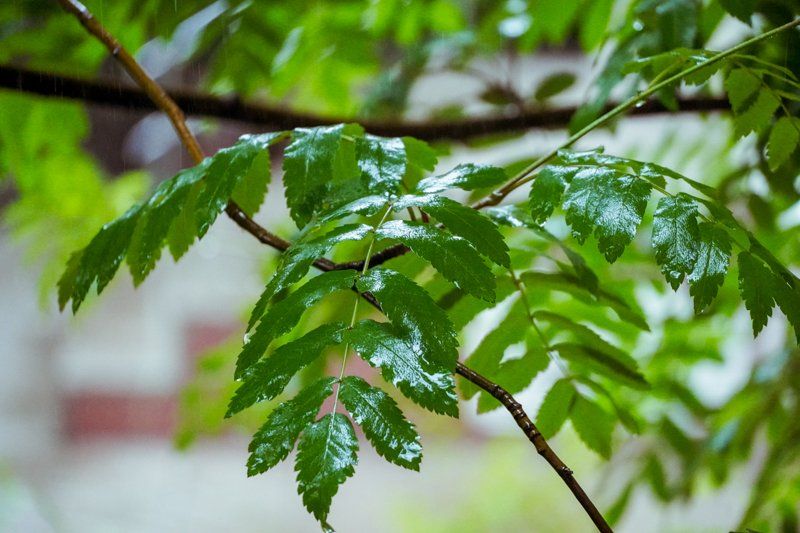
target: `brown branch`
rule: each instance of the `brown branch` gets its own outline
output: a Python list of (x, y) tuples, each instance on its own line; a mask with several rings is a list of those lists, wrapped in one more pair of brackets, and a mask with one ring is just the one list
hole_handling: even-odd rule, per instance
[(612, 530), (587, 494), (575, 479), (573, 473), (552, 449), (525, 412), (522, 406), (506, 390), (465, 366), (459, 362), (457, 367), (456, 372), (493, 396), (506, 408), (515, 420), (520, 428), (534, 446), (539, 454), (545, 459), (558, 474), (569, 488), (591, 519), (599, 531), (606, 533)]
[[(205, 157), (197, 141), (186, 125), (184, 116), (181, 110), (165, 91), (153, 80), (121, 45), (93, 16), (84, 6), (75, 0), (57, 0), (66, 11), (76, 16), (85, 28), (102, 42), (156, 105), (168, 115), (182, 142), (197, 164)], [(600, 531), (611, 532), (610, 528), (589, 498), (574, 478), (572, 472), (552, 450), (518, 402), (503, 388), (457, 361), (456, 372), (495, 397), (507, 408), (521, 429), (542, 456), (556, 471), (573, 493)], [(271, 233), (253, 221), (235, 203), (229, 202), (225, 212), (241, 227), (253, 235), (260, 241), (280, 250), (286, 250), (291, 244)], [(336, 265), (326, 259), (320, 259), (314, 263), (317, 268), (326, 271), (335, 269)], [(380, 305), (370, 293), (361, 294), (367, 301), (380, 310)]]
[[(174, 103), (187, 114), (222, 118), (241, 121), (269, 130), (279, 130), (358, 121), (372, 134), (396, 137), (409, 135), (424, 140), (462, 140), (486, 135), (507, 133), (537, 128), (560, 128), (568, 124), (575, 111), (575, 107), (527, 110), (512, 115), (475, 117), (456, 121), (419, 121), (361, 120), (356, 117), (321, 116), (257, 104), (247, 103), (236, 97), (221, 97), (190, 91), (175, 90), (168, 93)], [(149, 111), (162, 109), (152, 99), (149, 91), (96, 80), (90, 80), (4, 65), (0, 65), (0, 87), (44, 96), (75, 99), (91, 103)], [(729, 104), (726, 98), (698, 96), (678, 99), (678, 111), (691, 113), (729, 110)], [(641, 107), (631, 110), (630, 115), (648, 115), (670, 112), (658, 101), (650, 101)], [(605, 110), (613, 109), (614, 104), (609, 104)]]

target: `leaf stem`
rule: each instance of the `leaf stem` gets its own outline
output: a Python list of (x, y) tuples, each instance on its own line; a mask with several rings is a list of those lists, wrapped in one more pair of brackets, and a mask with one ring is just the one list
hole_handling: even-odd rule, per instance
[[(369, 262), (372, 255), (375, 243), (377, 239), (376, 235), (376, 231), (386, 220), (388, 216), (392, 211), (393, 205), (389, 203), (382, 217), (372, 230), (372, 235), (365, 257), (364, 265), (361, 271), (357, 276), (357, 279), (366, 274), (369, 267)], [(344, 376), (350, 346), (349, 342), (345, 344), (339, 376), (337, 382), (337, 386), (331, 413), (335, 413), (338, 405), (341, 382)], [(358, 308), (362, 295), (356, 289), (356, 296), (348, 329), (352, 329), (356, 323)]]

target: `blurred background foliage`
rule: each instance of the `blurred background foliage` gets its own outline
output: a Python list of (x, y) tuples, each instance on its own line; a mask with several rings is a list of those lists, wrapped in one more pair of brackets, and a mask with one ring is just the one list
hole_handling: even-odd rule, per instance
[[(557, 125), (575, 130), (597, 116), (607, 102), (634, 94), (648, 82), (648, 72), (628, 74), (630, 61), (678, 49), (722, 49), (747, 35), (791, 20), (800, 8), (796, 1), (636, 0), (506, 0), (408, 0), (264, 1), (88, 0), (85, 4), (166, 87), (192, 89), (327, 117), (458, 121), (463, 117), (507, 115), (567, 105), (578, 106), (569, 125)], [(609, 266), (591, 244), (579, 247), (571, 238), (561, 216), (547, 223), (552, 239), (507, 226), (516, 269), (576, 274), (576, 263), (595, 273), (601, 287), (629, 306), (627, 317), (563, 284), (543, 283), (527, 294), (533, 308), (554, 310), (590, 324), (637, 360), (651, 388), (644, 390), (621, 386), (611, 378), (596, 375), (581, 385), (607, 422), (607, 433), (586, 444), (603, 455), (614, 450), (607, 468), (616, 481), (601, 501), (611, 520), (620, 519), (633, 492), (646, 489), (665, 502), (685, 500), (724, 484), (744, 468), (755, 472), (749, 506), (740, 511), (743, 526), (770, 531), (797, 531), (800, 492), (800, 355), (790, 329), (776, 316), (759, 342), (753, 342), (748, 319), (738, 296), (735, 276), (730, 275), (710, 309), (695, 317), (685, 285), (673, 294), (652, 259), (647, 228), (616, 264)], [(103, 223), (117, 216), (165, 177), (162, 169), (103, 155), (114, 148), (91, 139), (93, 113), (78, 102), (39, 98), (2, 89), (0, 93), (0, 206), (3, 223), (26, 244), (30, 260), (42, 269), (42, 302), (52, 306), (54, 283), (69, 253), (85, 244)], [(722, 200), (779, 259), (796, 271), (800, 261), (800, 192), (798, 152), (776, 169), (765, 158), (768, 128), (740, 139), (726, 115), (657, 122), (661, 129), (643, 141), (629, 134), (617, 154), (664, 164), (719, 190)], [(104, 50), (53, 2), (17, 0), (0, 4), (0, 60), (2, 64), (127, 83)], [(525, 499), (548, 497), (516, 467), (523, 445), (517, 435), (492, 443), (486, 452), (485, 471), (461, 503), (474, 509), (468, 520), (429, 509), (403, 518), (411, 530), (446, 531), (522, 530), (536, 518), (524, 515)], [(253, 409), (226, 422), (221, 418), (233, 387), (230, 376), (241, 333), (199, 360), (196, 379), (184, 389), (178, 444), (186, 447), (199, 435), (218, 433), (238, 425), (252, 430), (264, 417)], [(466, 357), (480, 343), (488, 324), (500, 323), (514, 296), (494, 309), (481, 309), (470, 297), (448, 298), (446, 282), (411, 258), (400, 258), (392, 265), (411, 274), (458, 314)], [(444, 161), (463, 162), (492, 152), (513, 173), (550, 146), (521, 150), (515, 134), (435, 144)], [(442, 74), (477, 84), (475, 95), (443, 104), (413, 105), (413, 89)], [(759, 44), (750, 54), (800, 75), (800, 32), (791, 31)], [(676, 87), (658, 96), (667, 108), (677, 108), (676, 96), (722, 95), (721, 78), (701, 86)], [(325, 322), (338, 304), (333, 300), (304, 317), (310, 326)], [(209, 146), (220, 142), (215, 121), (193, 122)], [(512, 366), (497, 379), (510, 389), (527, 385)], [(525, 352), (529, 338), (499, 348), (508, 361)], [(617, 123), (585, 142), (599, 144), (612, 139), (625, 125)], [(781, 85), (791, 114), (797, 113), (798, 86)], [(530, 79), (529, 73), (549, 57), (564, 66)], [(516, 487), (520, 500), (501, 499), (497, 486)], [(421, 434), (438, 426), (435, 418), (420, 417)], [(715, 373), (730, 374), (731, 367), (745, 370), (719, 384)], [(265, 278), (274, 268), (274, 254), (265, 254)], [(480, 412), (497, 408), (489, 398), (477, 402)], [(324, 364), (305, 370), (308, 379), (325, 371)], [(289, 220), (276, 230), (292, 238)], [(559, 335), (554, 324), (544, 334)], [(344, 250), (342, 260), (359, 251)], [(500, 507), (504, 522), (494, 521)]]

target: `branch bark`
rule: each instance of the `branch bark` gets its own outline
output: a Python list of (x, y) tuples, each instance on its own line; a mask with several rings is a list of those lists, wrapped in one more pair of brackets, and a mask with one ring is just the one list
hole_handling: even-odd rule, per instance
[[(537, 128), (560, 128), (567, 125), (575, 111), (575, 107), (528, 110), (517, 114), (479, 117), (450, 121), (418, 121), (364, 120), (357, 117), (345, 117), (321, 116), (291, 111), (275, 107), (244, 102), (237, 97), (219, 97), (191, 91), (169, 91), (170, 99), (187, 114), (222, 118), (245, 122), (264, 129), (279, 130), (357, 121), (373, 134), (392, 137), (411, 136), (425, 140), (464, 140), (481, 136), (514, 132)], [(161, 109), (146, 90), (95, 80), (89, 80), (0, 64), (0, 87), (42, 96), (75, 99), (91, 103), (149, 111)], [(677, 112), (697, 113), (729, 110), (730, 106), (726, 98), (697, 96), (679, 99)], [(669, 112), (659, 101), (650, 101), (641, 107), (631, 110), (630, 115), (648, 115)], [(606, 111), (613, 109), (615, 104), (608, 104)]]
[[(163, 110), (169, 117), (182, 142), (197, 164), (205, 157), (197, 140), (186, 125), (184, 114), (175, 102), (142, 68), (130, 54), (93, 16), (86, 7), (75, 0), (55, 0), (68, 12), (75, 16), (88, 31), (103, 43), (159, 109)], [(575, 479), (572, 472), (552, 450), (518, 402), (505, 389), (457, 361), (456, 372), (493, 396), (505, 406), (537, 451), (554, 469), (573, 493), (598, 529), (604, 533), (612, 531), (591, 500)], [(258, 225), (233, 202), (229, 202), (225, 212), (241, 227), (253, 235), (260, 241), (280, 250), (286, 250), (291, 244)], [(313, 264), (321, 270), (333, 270), (337, 265), (325, 259), (320, 259)], [(380, 311), (380, 305), (371, 294), (365, 293), (364, 298)]]

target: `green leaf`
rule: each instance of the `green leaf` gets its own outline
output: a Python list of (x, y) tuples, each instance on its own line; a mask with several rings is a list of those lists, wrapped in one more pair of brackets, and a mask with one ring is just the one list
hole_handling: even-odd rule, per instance
[(723, 283), (727, 272), (731, 253), (731, 243), (727, 232), (711, 223), (701, 223), (698, 228), (699, 238), (697, 245), (697, 259), (693, 270), (689, 275), (690, 293), (694, 300), (695, 313), (699, 313), (707, 307), (716, 296), (719, 288)]
[(775, 300), (781, 310), (786, 316), (795, 331), (799, 343), (800, 341), (800, 288), (789, 286), (777, 273), (774, 277), (774, 281), (776, 285)]
[(407, 186), (414, 187), (422, 178), (427, 172), (433, 171), (438, 162), (437, 152), (426, 143), (411, 137), (404, 137), (402, 138), (406, 153), (407, 161), (405, 180)]
[(202, 181), (191, 188), (188, 193), (180, 212), (172, 223), (169, 230), (166, 238), (170, 253), (176, 262), (187, 252), (194, 242), (197, 236), (197, 226), (195, 216), (195, 212), (199, 195), (202, 188)]
[(379, 301), (383, 311), (398, 331), (402, 332), (404, 336), (418, 352), (422, 353), (429, 359), (449, 371), (454, 371), (458, 355), (456, 333), (447, 315), (421, 287), (398, 272), (387, 269), (371, 269), (357, 280), (358, 291), (372, 293)]
[(644, 381), (638, 371), (638, 365), (635, 359), (620, 349), (606, 341), (591, 329), (564, 316), (544, 310), (540, 310), (533, 313), (534, 320), (543, 320), (561, 330), (570, 332), (573, 336), (587, 346), (609, 358), (607, 365), (612, 366), (618, 365), (621, 373), (626, 373), (630, 380), (637, 382), (641, 385)]
[(292, 450), (298, 437), (303, 430), (314, 421), (323, 402), (332, 392), (335, 379), (331, 377), (326, 377), (305, 388), (292, 399), (281, 404), (271, 412), (265, 423), (255, 434), (249, 446), (250, 455), (247, 464), (248, 477), (263, 473), (270, 469), (285, 459)]
[(428, 261), (447, 279), (463, 290), (487, 301), (494, 301), (495, 278), (474, 248), (465, 240), (451, 235), (446, 232), (431, 225), (420, 222), (395, 220), (384, 223), (375, 231), (379, 238), (398, 240), (412, 249), (415, 253)]
[[(484, 335), (480, 343), (466, 360), (465, 364), (477, 372), (492, 377), (498, 372), (504, 353), (508, 347), (524, 340), (528, 331), (531, 327), (530, 320), (526, 313), (523, 300), (519, 298), (514, 303), (503, 320), (499, 323), (497, 327)], [(460, 390), (463, 397), (468, 400), (479, 391), (478, 387), (472, 383), (465, 380), (460, 382)]]
[(262, 356), (272, 341), (281, 335), (288, 332), (297, 324), (305, 310), (312, 306), (325, 296), (335, 291), (351, 289), (355, 281), (356, 272), (343, 270), (324, 273), (312, 279), (285, 298), (271, 307), (262, 318), (252, 335), (245, 343), (236, 363), (236, 369), (234, 378), (241, 379)]
[(750, 25), (752, 16), (755, 11), (757, 0), (720, 0), (720, 3), (725, 10), (732, 15), (746, 24)]
[(259, 402), (272, 399), (282, 392), (296, 373), (316, 359), (327, 346), (340, 344), (346, 327), (342, 322), (323, 325), (307, 333), (303, 336), (279, 347), (268, 357), (252, 365), (230, 402), (225, 417), (229, 417)]
[[(541, 349), (533, 349), (520, 358), (512, 359), (502, 362), (492, 377), (495, 382), (500, 383), (507, 392), (514, 394), (521, 392), (527, 388), (538, 374), (546, 369), (550, 361), (545, 351)], [(488, 412), (501, 406), (498, 400), (485, 391), (481, 391), (478, 401), (477, 409), (478, 413)]]
[(406, 155), (404, 141), (399, 138), (386, 138), (369, 135), (356, 139), (356, 151), (359, 167), (367, 182), (368, 190), (374, 194), (392, 196), (399, 194), (400, 185), (406, 172)]
[(204, 185), (197, 200), (196, 214), (197, 226), (197, 235), (202, 237), (228, 202), (232, 194), (239, 184), (249, 173), (253, 163), (259, 155), (265, 152), (271, 144), (281, 139), (286, 135), (282, 132), (273, 132), (256, 135), (243, 135), (233, 146), (218, 151), (211, 159), (204, 174)]
[(521, 274), (520, 278), (530, 290), (553, 290), (568, 293), (583, 302), (595, 305), (601, 305), (611, 308), (619, 318), (645, 331), (649, 331), (649, 327), (645, 319), (639, 311), (633, 309), (623, 300), (615, 295), (597, 287), (593, 289), (576, 276), (570, 273), (562, 272), (553, 273), (547, 272), (529, 271)]
[(419, 443), (419, 437), (413, 425), (405, 417), (393, 399), (383, 391), (370, 385), (360, 377), (348, 376), (343, 379), (340, 385), (340, 395), (343, 403), (357, 424), (362, 427), (366, 436), (378, 453), (388, 461), (409, 469), (418, 471), (423, 449)]
[(599, 45), (606, 33), (608, 24), (614, 4), (613, 0), (595, 0), (588, 5), (584, 13), (579, 35), (580, 42), (584, 50), (590, 50)]
[(771, 130), (767, 144), (766, 153), (770, 169), (774, 171), (787, 161), (797, 148), (800, 137), (800, 121), (793, 117), (784, 116), (778, 119)]
[(285, 150), (283, 164), (286, 199), (293, 219), (299, 227), (304, 226), (321, 207), (327, 192), (327, 187), (333, 175), (333, 165), (340, 143), (341, 136), (344, 125), (340, 124), (334, 126), (311, 128), (296, 128), (292, 134), (292, 140)]
[(568, 72), (558, 72), (547, 77), (539, 83), (534, 94), (534, 100), (542, 102), (564, 91), (572, 86), (576, 79), (575, 74)]
[(736, 134), (741, 137), (746, 135), (753, 131), (758, 132), (768, 125), (773, 115), (780, 105), (780, 100), (774, 93), (764, 90), (759, 92), (754, 102), (744, 111), (735, 115), (734, 125)]
[(502, 236), (492, 221), (472, 208), (445, 197), (436, 195), (414, 196), (409, 195), (402, 198), (395, 204), (395, 209), (400, 209), (411, 206), (419, 207), (445, 225), (449, 232), (465, 239), (479, 252), (501, 266), (510, 267), (510, 261), (507, 246)]
[(315, 259), (323, 256), (332, 248), (341, 242), (362, 240), (372, 231), (372, 227), (364, 224), (347, 224), (338, 227), (325, 234), (306, 241), (298, 241), (287, 250), (282, 257), (275, 273), (268, 283), (252, 311), (248, 322), (247, 331), (251, 329), (262, 316), (270, 302), (280, 291), (300, 281), (308, 272)]
[(132, 245), (128, 251), (127, 260), (135, 285), (140, 284), (154, 267), (160, 256), (162, 245), (167, 236), (174, 221), (181, 213), (191, 189), (202, 179), (208, 167), (207, 163), (180, 171), (175, 177), (160, 184), (143, 208), (132, 241)]
[[(260, 135), (244, 135), (235, 145), (224, 149), (194, 167), (181, 171), (173, 178), (162, 183), (144, 205), (131, 208), (126, 214), (104, 227), (82, 253), (81, 263), (71, 284), (73, 308), (76, 312), (91, 285), (96, 279), (99, 293), (113, 276), (126, 253), (135, 285), (140, 284), (154, 267), (161, 254), (161, 248), (165, 239), (169, 240), (170, 250), (176, 260), (185, 252), (197, 236), (202, 236), (227, 203), (234, 190), (248, 174), (255, 158), (266, 151), (268, 146), (285, 135), (279, 132)], [(62, 290), (62, 300), (65, 304), (66, 293)]]
[(556, 435), (566, 420), (568, 416), (575, 398), (575, 390), (571, 382), (565, 379), (560, 379), (554, 384), (545, 397), (539, 409), (536, 419), (536, 425), (544, 438), (548, 439)]
[(357, 199), (324, 212), (320, 213), (319, 217), (317, 221), (317, 225), (321, 225), (336, 220), (342, 219), (352, 215), (373, 216), (386, 208), (388, 201), (385, 196), (377, 195), (369, 195)]
[(357, 141), (364, 136), (364, 130), (359, 124), (344, 124), (340, 133), (340, 140), (338, 149), (333, 159), (331, 177), (324, 185), (324, 195), (323, 200), (317, 207), (321, 209), (326, 209), (330, 206), (337, 206), (369, 194), (368, 181), (368, 176), (363, 175), (359, 165), (357, 150)]
[(560, 202), (567, 184), (578, 171), (577, 168), (551, 165), (542, 169), (537, 175), (532, 184), (529, 196), (529, 204), (534, 222), (541, 224), (549, 218), (555, 208)]
[(338, 413), (330, 413), (304, 430), (300, 438), (295, 467), (297, 473), (298, 491), (302, 496), (304, 505), (326, 529), (333, 529), (326, 522), (333, 496), (343, 482), (354, 474), (354, 467), (357, 463), (358, 442), (353, 427), (345, 415)]
[(611, 457), (611, 438), (614, 425), (614, 420), (608, 413), (595, 403), (576, 393), (571, 409), (570, 419), (580, 439), (591, 449), (607, 459)]
[(739, 113), (745, 109), (747, 103), (751, 103), (755, 98), (761, 86), (761, 79), (754, 75), (749, 69), (741, 68), (735, 68), (730, 71), (727, 76), (724, 85), (730, 102), (735, 113)]
[[(442, 308), (447, 309), (448, 314), (454, 325), (457, 331), (462, 329), (481, 312), (493, 306), (493, 304), (479, 299), (465, 293), (457, 288), (452, 288), (451, 291), (441, 297), (437, 302)], [(509, 276), (499, 276), (497, 279), (497, 289), (496, 291), (497, 301), (502, 301), (517, 290)]]
[(79, 250), (71, 254), (68, 260), (64, 271), (57, 283), (58, 293), (58, 299), (59, 309), (62, 311), (72, 296), (79, 271), (83, 250)]
[(775, 286), (771, 270), (761, 261), (747, 251), (743, 251), (738, 255), (739, 277), (739, 288), (746, 307), (749, 311), (751, 316), (754, 336), (758, 335), (768, 321), (775, 303)]
[(593, 292), (597, 290), (598, 284), (598, 277), (587, 264), (583, 257), (547, 230), (536, 224), (528, 213), (517, 205), (488, 208), (483, 212), (497, 223), (516, 228), (524, 227), (529, 229), (543, 239), (549, 241), (558, 246), (567, 257), (575, 274), (582, 285)]
[(509, 179), (504, 170), (497, 167), (468, 163), (459, 165), (445, 174), (424, 179), (417, 184), (417, 191), (424, 193), (435, 193), (454, 188), (460, 188), (466, 190), (472, 190), (492, 187), (503, 183)]
[(566, 193), (563, 207), (566, 213), (566, 221), (572, 228), (573, 235), (582, 244), (593, 231), (598, 240), (598, 247), (608, 262), (614, 262), (622, 253), (625, 246), (631, 242), (642, 219), (650, 193), (650, 185), (644, 181), (608, 168), (588, 168), (577, 173)]
[(502, 206), (484, 208), (483, 213), (490, 218), (496, 223), (502, 225), (514, 228), (537, 228), (538, 226), (527, 211), (518, 205), (506, 205)]
[[(141, 212), (141, 206), (135, 205), (119, 218), (105, 225), (83, 250), (79, 252), (79, 265), (76, 270), (74, 264), (69, 264), (59, 283), (65, 289), (60, 297), (60, 301), (65, 305), (68, 299), (72, 300), (72, 311), (76, 313), (93, 283), (97, 282), (97, 293), (100, 294), (110, 281), (124, 258)], [(64, 297), (66, 288), (72, 288), (69, 298)]]
[(394, 385), (407, 397), (421, 406), (434, 412), (458, 417), (458, 403), (454, 390), (455, 384), (451, 370), (430, 359), (408, 334), (399, 331), (390, 324), (376, 322), (369, 320), (359, 321), (346, 335), (346, 339), (362, 358), (374, 367), (380, 368), (383, 377)]
[(654, 214), (652, 239), (657, 263), (661, 266), (662, 272), (673, 289), (677, 290), (686, 275), (692, 273), (697, 259), (698, 248), (697, 243), (700, 237), (697, 219), (698, 209), (696, 202), (688, 194), (680, 193), (674, 196), (665, 196), (660, 199)]
[(241, 178), (231, 194), (231, 200), (237, 204), (248, 216), (253, 217), (259, 210), (265, 198), (271, 179), (271, 167), (270, 154), (268, 149), (264, 149), (254, 158), (247, 173)]
[(725, 87), (734, 112), (734, 127), (737, 137), (745, 136), (752, 131), (758, 131), (767, 125), (780, 104), (780, 99), (770, 90), (766, 89), (762, 90), (763, 81), (749, 69), (743, 68), (735, 68), (730, 71), (725, 81)]
[(585, 345), (570, 343), (559, 343), (552, 346), (553, 350), (557, 351), (562, 358), (618, 382), (637, 389), (648, 389), (649, 385), (642, 375), (633, 367), (621, 361), (613, 355), (601, 349)]

